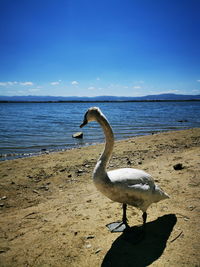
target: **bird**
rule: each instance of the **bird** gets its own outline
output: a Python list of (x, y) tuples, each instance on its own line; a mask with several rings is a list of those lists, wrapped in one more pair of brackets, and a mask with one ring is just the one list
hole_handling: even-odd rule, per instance
[(109, 171), (106, 170), (108, 164), (112, 154), (114, 145), (114, 134), (108, 120), (102, 112), (99, 107), (90, 107), (86, 112), (82, 124), (79, 126), (82, 128), (90, 122), (95, 121), (100, 124), (103, 130), (105, 137), (105, 146), (103, 151), (100, 157), (97, 161), (96, 165), (93, 172), (93, 181), (96, 187), (100, 192), (113, 201), (121, 203), (123, 211), (122, 221), (112, 223), (107, 225), (111, 232), (122, 232), (129, 227), (126, 213), (127, 205), (135, 207), (143, 212), (142, 215), (143, 221), (142, 228), (145, 229), (146, 222), (147, 218), (147, 210), (150, 205), (165, 199), (169, 198), (169, 195), (162, 190), (158, 185), (156, 185), (151, 175), (144, 171), (139, 169), (129, 168), (121, 168)]

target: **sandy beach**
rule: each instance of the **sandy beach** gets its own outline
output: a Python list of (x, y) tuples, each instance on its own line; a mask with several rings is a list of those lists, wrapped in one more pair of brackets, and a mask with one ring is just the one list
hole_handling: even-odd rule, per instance
[[(200, 266), (200, 192), (199, 188), (200, 184), (199, 176), (200, 170), (200, 128), (144, 136), (116, 142), (114, 150), (109, 166), (110, 170), (123, 167), (132, 167), (144, 170), (152, 175), (156, 183), (170, 195), (170, 199), (152, 205), (148, 210), (147, 227), (144, 239), (135, 244), (132, 236), (125, 233), (110, 233), (106, 227), (107, 224), (121, 219), (122, 214), (121, 205), (108, 199), (95, 189), (91, 177), (94, 166), (103, 148), (103, 144), (33, 157), (0, 162), (0, 266), (96, 266), (110, 267), (123, 266), (196, 266)], [(128, 211), (129, 225), (132, 227), (142, 225), (141, 211), (129, 206)], [(180, 164), (181, 168), (175, 170), (173, 165)]]

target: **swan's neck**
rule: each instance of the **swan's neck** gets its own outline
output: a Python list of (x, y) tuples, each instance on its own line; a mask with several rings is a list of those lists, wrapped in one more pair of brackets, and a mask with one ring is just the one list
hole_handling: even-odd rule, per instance
[(104, 132), (105, 136), (105, 146), (103, 151), (100, 157), (97, 162), (96, 166), (94, 170), (94, 178), (98, 176), (102, 177), (102, 176), (106, 174), (106, 167), (112, 153), (114, 144), (114, 137), (112, 129), (107, 120), (104, 116), (101, 116), (96, 119), (97, 121), (101, 126)]

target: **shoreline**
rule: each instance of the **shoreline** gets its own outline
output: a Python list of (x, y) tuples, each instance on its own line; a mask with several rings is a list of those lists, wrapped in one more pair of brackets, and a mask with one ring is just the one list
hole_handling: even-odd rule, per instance
[(14, 101), (0, 100), (0, 104), (3, 103), (120, 103), (141, 102), (176, 102), (199, 102), (200, 100), (200, 99), (188, 99), (180, 100), (182, 99), (173, 100), (167, 99), (169, 100), (162, 100), (157, 99), (153, 100), (104, 100), (106, 101), (102, 100), (103, 101), (99, 100), (89, 101), (85, 100), (81, 101), (77, 100), (67, 101), (57, 100), (59, 101)]
[[(104, 140), (101, 144), (101, 142), (97, 143), (97, 142), (89, 144), (87, 143), (83, 145), (78, 145), (75, 147), (64, 148), (56, 149), (49, 149), (51, 150), (43, 149), (41, 146), (41, 150), (37, 152), (31, 152), (17, 153), (13, 152), (2, 154), (4, 153), (0, 153), (0, 162), (13, 160), (17, 159), (30, 158), (48, 154), (63, 152), (70, 150), (83, 148), (84, 147), (99, 145), (104, 144)], [(156, 132), (146, 133), (148, 134), (137, 135), (127, 138), (116, 140), (114, 141), (116, 142), (127, 141), (125, 140), (133, 139), (139, 137), (143, 137), (147, 136), (156, 135), (164, 133), (180, 131), (196, 129), (197, 128), (197, 129), (200, 127), (194, 127), (196, 128), (187, 128), (181, 129), (181, 128), (174, 130), (168, 130)]]
[[(197, 266), (200, 262), (199, 252), (200, 248), (200, 234), (198, 230), (200, 209), (199, 188), (200, 127), (187, 130), (173, 131), (137, 137), (115, 142), (114, 150), (108, 169), (127, 167), (142, 169), (151, 174), (156, 182), (170, 195), (170, 199), (158, 203), (151, 206), (148, 211), (147, 230), (144, 240), (135, 245), (131, 237), (126, 241), (122, 233), (111, 234), (104, 225), (121, 219), (122, 212), (120, 205), (111, 201), (97, 191), (93, 184), (91, 177), (96, 162), (105, 144), (100, 144), (64, 151), (40, 155), (35, 157), (10, 160), (0, 162), (0, 223), (1, 227), (0, 244), (0, 258), (1, 266), (68, 266), (108, 266), (108, 261), (114, 266), (121, 265), (126, 261), (128, 265), (145, 266)], [(138, 226), (142, 224), (141, 211), (129, 206), (127, 211), (130, 226)], [(182, 168), (178, 170), (173, 169), (175, 164), (182, 164)], [(142, 257), (145, 249), (147, 257)]]

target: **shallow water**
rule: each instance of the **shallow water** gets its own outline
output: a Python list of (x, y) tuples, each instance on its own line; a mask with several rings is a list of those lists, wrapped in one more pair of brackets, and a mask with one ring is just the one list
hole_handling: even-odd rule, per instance
[(153, 133), (174, 130), (186, 129), (196, 127), (200, 127), (200, 102), (194, 102), (151, 102), (109, 103), (0, 103), (0, 148), (1, 160), (29, 155), (36, 153), (66, 149), (103, 142), (104, 138), (102, 131), (97, 123), (93, 122), (89, 124), (81, 130), (84, 134), (84, 139), (75, 139), (71, 137), (73, 133), (80, 131), (79, 125), (81, 124), (85, 112), (89, 107), (94, 106), (100, 107), (112, 126), (116, 140), (133, 137), (139, 135), (145, 135)]

